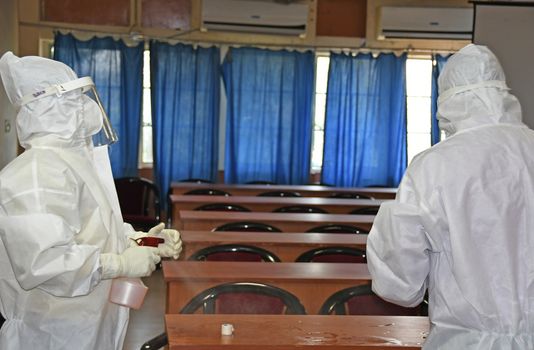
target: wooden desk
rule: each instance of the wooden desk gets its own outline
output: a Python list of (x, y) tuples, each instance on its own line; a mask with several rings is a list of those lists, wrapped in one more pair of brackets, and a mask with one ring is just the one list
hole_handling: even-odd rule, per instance
[(398, 188), (374, 188), (368, 187), (358, 188), (334, 187), (315, 185), (249, 185), (243, 184), (237, 185), (217, 183), (215, 184), (202, 184), (182, 182), (171, 182), (171, 190), (172, 194), (181, 194), (196, 189), (208, 188), (221, 190), (236, 196), (255, 196), (263, 192), (278, 191), (295, 191), (306, 197), (327, 197), (334, 193), (351, 193), (355, 192), (370, 196), (376, 199), (394, 199)]
[(194, 195), (171, 195), (172, 208), (174, 217), (177, 217), (178, 211), (183, 210), (194, 210), (202, 205), (211, 204), (230, 204), (242, 206), (254, 212), (272, 212), (276, 209), (287, 206), (307, 206), (320, 208), (331, 214), (347, 214), (351, 211), (356, 209), (368, 207), (379, 207), (384, 200), (350, 199), (343, 199), (319, 197), (286, 197), (282, 198), (278, 197), (242, 196), (226, 196)]
[(317, 314), (324, 301), (336, 291), (353, 286), (370, 283), (371, 278), (366, 264), (344, 263), (299, 263), (233, 262), (163, 261), (163, 273), (167, 286), (166, 313), (177, 313), (198, 293), (216, 285), (229, 282), (241, 282), (246, 281), (270, 284), (286, 290), (298, 297), (305, 308), (308, 314)]
[(243, 221), (252, 222), (260, 222), (274, 226), (285, 232), (305, 232), (313, 227), (329, 224), (336, 224), (351, 225), (370, 230), (375, 216), (371, 215), (329, 214), (303, 213), (304, 214), (290, 213), (245, 212), (192, 211), (179, 211), (178, 217), (173, 219), (173, 225), (181, 230), (210, 231), (224, 224), (231, 222), (239, 222)]
[[(287, 350), (309, 348), (316, 350), (353, 349), (365, 350), (420, 349), (429, 330), (429, 322), (427, 317), (388, 316), (366, 316), (272, 315), (189, 315), (174, 314), (165, 316), (166, 330), (168, 337), (170, 350), (214, 350), (218, 349), (233, 350), (253, 349), (258, 350)], [(225, 322), (234, 326), (234, 334), (230, 336), (221, 336), (221, 326)]]
[(366, 250), (367, 235), (361, 234), (341, 234), (319, 233), (287, 233), (241, 232), (221, 232), (199, 231), (181, 231), (181, 237), (183, 244), (183, 250), (180, 259), (187, 260), (191, 255), (199, 250), (210, 246), (226, 244), (244, 244), (259, 247), (267, 250), (278, 256), (282, 262), (294, 262), (299, 255), (309, 250), (320, 247), (337, 246), (347, 246)]

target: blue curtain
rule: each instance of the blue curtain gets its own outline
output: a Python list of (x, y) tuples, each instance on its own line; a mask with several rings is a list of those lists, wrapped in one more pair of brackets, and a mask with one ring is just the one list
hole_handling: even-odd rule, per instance
[(381, 54), (376, 58), (369, 54), (359, 54), (355, 56), (332, 53), (330, 58), (325, 125), (324, 155), (322, 173), (322, 183), (345, 187), (386, 186), (398, 186), (406, 167), (407, 159), (406, 132), (406, 100), (405, 71), (406, 55), (397, 57), (393, 54)]
[(102, 103), (120, 140), (110, 147), (110, 158), (113, 174), (115, 178), (131, 176), (138, 176), (138, 155), (141, 124), (143, 46), (142, 42), (133, 47), (127, 47), (123, 41), (115, 40), (110, 37), (104, 38), (94, 38), (87, 41), (80, 41), (70, 34), (65, 35), (59, 33), (55, 34), (54, 50), (54, 59), (69, 65), (76, 72), (79, 77), (90, 76), (94, 81)]
[(150, 46), (153, 128), (154, 150), (154, 172), (157, 183), (162, 191), (168, 191), (171, 182), (192, 178), (198, 178), (215, 181), (217, 174), (218, 144), (218, 127), (220, 91), (220, 56), (219, 49), (215, 47), (205, 48), (182, 44), (172, 45), (152, 40)]
[(440, 131), (436, 117), (437, 111), (438, 87), (438, 78), (444, 66), (447, 61), (449, 56), (434, 55), (433, 60), (432, 74), (431, 109), (431, 144), (434, 145), (440, 141)]
[(313, 52), (277, 51), (254, 48), (231, 48), (223, 64), (223, 73), (227, 97), (227, 113), (225, 157), (225, 183), (244, 183), (252, 181), (267, 181), (283, 184), (300, 184), (307, 183), (309, 178), (312, 128), (312, 100), (314, 89), (314, 56)]

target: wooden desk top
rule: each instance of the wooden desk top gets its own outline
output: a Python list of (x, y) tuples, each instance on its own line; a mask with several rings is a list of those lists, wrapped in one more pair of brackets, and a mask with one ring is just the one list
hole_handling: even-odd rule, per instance
[(231, 282), (250, 282), (263, 283), (279, 287), (297, 296), (308, 314), (317, 314), (321, 306), (328, 297), (339, 290), (350, 287), (370, 283), (371, 277), (366, 264), (346, 263), (298, 263), (294, 262), (284, 263), (254, 262), (168, 261), (163, 261), (163, 268), (164, 279), (167, 285), (166, 313), (178, 313), (194, 296), (207, 289), (220, 284)]
[(228, 192), (233, 195), (256, 195), (263, 192), (276, 191), (294, 191), (299, 192), (302, 196), (323, 197), (331, 195), (333, 193), (347, 193), (355, 192), (371, 196), (375, 198), (390, 199), (394, 199), (398, 188), (360, 187), (355, 188), (339, 187), (333, 187), (317, 185), (263, 185), (241, 184), (228, 184), (218, 183), (212, 184), (206, 183), (202, 184), (182, 182), (171, 182), (172, 194), (182, 194), (187, 191), (195, 189), (208, 188), (222, 190)]
[(275, 234), (267, 232), (234, 232), (226, 231), (222, 232), (202, 231), (180, 231), (181, 237), (184, 244), (200, 242), (209, 242), (215, 244), (224, 244), (235, 243), (252, 244), (259, 242), (270, 244), (300, 244), (307, 245), (314, 244), (319, 245), (323, 244), (330, 245), (352, 245), (365, 246), (367, 241), (367, 235), (363, 234), (345, 234), (323, 233), (277, 233)]
[(170, 197), (173, 207), (173, 211), (180, 210), (194, 210), (199, 207), (206, 204), (231, 204), (243, 206), (251, 211), (260, 211), (271, 212), (276, 209), (286, 206), (309, 206), (321, 208), (329, 213), (336, 214), (347, 214), (351, 211), (359, 208), (370, 207), (379, 207), (384, 200), (354, 199), (345, 199), (318, 197), (286, 197), (282, 198), (278, 197), (246, 196), (221, 196), (199, 195), (171, 195)]
[(371, 277), (366, 264), (344, 263), (296, 263), (292, 262), (286, 263), (247, 262), (205, 261), (201, 262), (193, 261), (162, 261), (164, 280), (168, 282), (188, 280), (204, 280), (208, 279), (225, 281), (251, 279), (256, 281), (287, 280), (298, 280), (310, 282), (360, 280), (370, 280)]
[(201, 249), (216, 245), (233, 244), (240, 244), (256, 246), (267, 250), (275, 254), (284, 262), (292, 262), (296, 260), (299, 255), (311, 249), (320, 247), (343, 246), (358, 248), (365, 250), (367, 239), (367, 235), (363, 234), (342, 234), (320, 233), (282, 233), (248, 232), (229, 232), (193, 231), (181, 231), (181, 236), (183, 243), (183, 251), (180, 258), (185, 261), (194, 253)]
[[(427, 317), (388, 316), (282, 315), (193, 315), (169, 314), (165, 316), (166, 329), (171, 350), (206, 350), (210, 349), (243, 350), (247, 349), (262, 350), (284, 350), (310, 348), (317, 350), (350, 349), (368, 350), (389, 349), (420, 349), (429, 330), (429, 322)], [(221, 326), (225, 322), (234, 326), (234, 333), (230, 336), (221, 336)]]
[(305, 213), (280, 213), (258, 212), (228, 212), (206, 211), (179, 211), (179, 221), (173, 223), (183, 230), (211, 230), (225, 223), (242, 221), (255, 222), (260, 222), (276, 226), (284, 232), (302, 232), (316, 226), (331, 224), (344, 224), (357, 226), (366, 229), (371, 229), (375, 216), (371, 215), (331, 214)]

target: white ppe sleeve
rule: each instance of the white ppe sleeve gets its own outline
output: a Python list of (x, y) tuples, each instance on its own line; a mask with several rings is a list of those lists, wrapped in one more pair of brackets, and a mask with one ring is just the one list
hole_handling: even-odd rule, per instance
[(420, 210), (418, 206), (398, 200), (383, 203), (380, 208), (368, 237), (366, 254), (369, 270), (371, 274), (373, 291), (387, 301), (406, 307), (414, 307), (422, 302), (427, 286), (427, 278), (430, 271), (430, 246), (420, 219)]
[(56, 296), (69, 297), (85, 295), (92, 291), (101, 279), (101, 271), (99, 267), (99, 248), (91, 245), (79, 245), (74, 242), (74, 232), (61, 217), (53, 214), (39, 213), (38, 214), (14, 215), (0, 218), (0, 237), (4, 244), (16, 278), (23, 289), (27, 290), (37, 288)]

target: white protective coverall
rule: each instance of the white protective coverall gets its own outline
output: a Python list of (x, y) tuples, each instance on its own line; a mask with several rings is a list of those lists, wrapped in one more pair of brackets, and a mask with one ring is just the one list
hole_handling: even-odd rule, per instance
[[(0, 171), (0, 311), (7, 318), (0, 331), (0, 350), (40, 349), (121, 349), (127, 327), (129, 309), (107, 301), (113, 277), (138, 277), (150, 275), (159, 259), (158, 249), (147, 247), (129, 247), (127, 235), (137, 235), (129, 224), (123, 223), (115, 192), (108, 189), (112, 179), (106, 179), (96, 164), (91, 137), (102, 127), (102, 115), (97, 105), (78, 89), (59, 96), (53, 95), (36, 100), (20, 108), (17, 117), (17, 130), (20, 143), (27, 150)], [(0, 60), (0, 73), (10, 101), (15, 104), (20, 103), (21, 97), (47, 87), (77, 79), (76, 73), (62, 63), (38, 57), (19, 58), (7, 52)]]
[(424, 349), (479, 349), (483, 350), (520, 349), (534, 349), (534, 132), (521, 123), (521, 109), (518, 101), (506, 88), (504, 73), (496, 57), (484, 46), (468, 45), (451, 57), (446, 64), (439, 78), (438, 118), (440, 126), (450, 137), (417, 156), (409, 166), (401, 183), (395, 200), (382, 204), (368, 238), (367, 257), (375, 292), (388, 301), (409, 307), (417, 306), (421, 302), (428, 286), (431, 328)]

